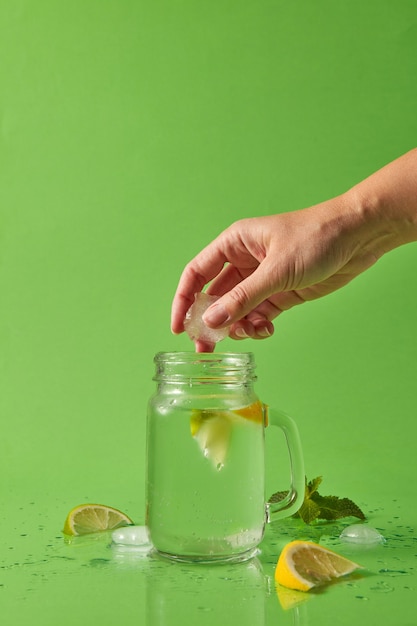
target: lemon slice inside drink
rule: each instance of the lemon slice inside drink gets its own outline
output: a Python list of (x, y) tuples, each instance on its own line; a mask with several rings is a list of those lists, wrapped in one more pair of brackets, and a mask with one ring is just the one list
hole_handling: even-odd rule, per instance
[(190, 422), (190, 427), (192, 436), (197, 442), (204, 456), (212, 461), (213, 465), (219, 470), (223, 468), (227, 453), (231, 433), (232, 425), (229, 412), (223, 411), (211, 411), (207, 410), (199, 411), (195, 410), (192, 414)]
[(221, 470), (225, 465), (233, 425), (243, 419), (263, 424), (266, 414), (265, 406), (259, 400), (252, 404), (242, 408), (228, 411), (224, 410), (193, 410), (190, 419), (190, 429), (192, 437), (196, 440), (204, 456), (211, 460), (216, 469)]

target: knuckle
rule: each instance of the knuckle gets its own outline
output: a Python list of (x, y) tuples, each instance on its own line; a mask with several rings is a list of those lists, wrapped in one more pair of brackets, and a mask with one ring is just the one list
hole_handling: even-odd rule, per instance
[(201, 291), (204, 286), (207, 282), (203, 273), (199, 269), (196, 265), (195, 261), (191, 261), (185, 266), (183, 274), (184, 280), (187, 284), (191, 284), (193, 286), (194, 292)]
[(248, 305), (249, 301), (249, 295), (244, 285), (238, 283), (234, 288), (229, 294), (230, 298), (238, 309), (246, 309)]

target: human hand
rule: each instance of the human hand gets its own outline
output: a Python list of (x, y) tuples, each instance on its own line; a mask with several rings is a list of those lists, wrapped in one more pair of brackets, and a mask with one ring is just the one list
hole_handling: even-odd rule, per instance
[[(261, 339), (271, 336), (275, 330), (271, 321), (282, 312), (298, 304), (321, 297), (341, 287), (376, 261), (375, 252), (361, 248), (346, 224), (355, 222), (354, 211), (347, 211), (341, 198), (312, 208), (273, 216), (247, 219), (236, 222), (222, 233), (187, 265), (182, 275), (174, 298), (172, 310), (172, 331), (178, 334), (184, 330), (183, 322), (186, 312), (193, 302), (195, 293), (200, 291), (212, 280), (206, 292), (222, 297), (205, 312), (203, 321), (211, 328), (230, 326), (230, 337), (237, 339), (248, 338)], [(197, 351), (213, 351), (214, 345), (201, 342), (196, 345)]]
[[(325, 296), (345, 285), (373, 264), (385, 252), (408, 241), (416, 240), (416, 172), (417, 151), (412, 151), (370, 177), (345, 194), (316, 206), (284, 214), (240, 220), (229, 227), (195, 257), (184, 269), (173, 300), (171, 324), (173, 333), (181, 333), (184, 329), (184, 316), (194, 300), (194, 293), (201, 291), (208, 283), (207, 293), (222, 296), (203, 314), (203, 322), (212, 329), (230, 326), (230, 337), (237, 340), (246, 338), (261, 339), (271, 336), (275, 330), (271, 320), (296, 305)], [(196, 352), (213, 352), (214, 344), (196, 341)]]

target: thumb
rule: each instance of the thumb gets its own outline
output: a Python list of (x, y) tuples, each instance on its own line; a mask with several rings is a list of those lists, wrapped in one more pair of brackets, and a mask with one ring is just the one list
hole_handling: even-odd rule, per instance
[(206, 325), (213, 328), (228, 326), (241, 319), (256, 308), (256, 307), (273, 293), (279, 291), (276, 286), (272, 285), (271, 274), (266, 267), (261, 265), (249, 276), (240, 282), (232, 289), (221, 297), (207, 309), (203, 316), (203, 320)]

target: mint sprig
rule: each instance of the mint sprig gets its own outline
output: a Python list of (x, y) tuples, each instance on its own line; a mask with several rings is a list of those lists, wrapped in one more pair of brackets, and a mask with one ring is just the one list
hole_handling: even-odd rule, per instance
[[(335, 496), (323, 496), (319, 494), (318, 489), (322, 481), (322, 477), (320, 476), (308, 482), (306, 477), (304, 501), (297, 513), (292, 517), (300, 517), (306, 524), (310, 524), (318, 519), (330, 521), (352, 516), (362, 520), (366, 519), (364, 513), (353, 501), (346, 497), (342, 498)], [(274, 503), (281, 501), (287, 496), (288, 491), (277, 492), (270, 497), (269, 502)]]

